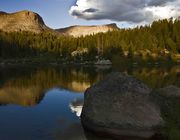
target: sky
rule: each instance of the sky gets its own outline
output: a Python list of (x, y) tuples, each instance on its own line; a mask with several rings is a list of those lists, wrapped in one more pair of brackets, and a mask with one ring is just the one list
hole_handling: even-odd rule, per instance
[(118, 26), (123, 28), (129, 27), (133, 27), (139, 25), (149, 24), (153, 22), (152, 21), (160, 19), (169, 18), (173, 17), (174, 18), (180, 17), (180, 0), (0, 0), (0, 11), (2, 11), (10, 13), (23, 10), (29, 10), (38, 13), (44, 20), (47, 26), (54, 28), (61, 28), (73, 25), (97, 25), (113, 23), (117, 23)]

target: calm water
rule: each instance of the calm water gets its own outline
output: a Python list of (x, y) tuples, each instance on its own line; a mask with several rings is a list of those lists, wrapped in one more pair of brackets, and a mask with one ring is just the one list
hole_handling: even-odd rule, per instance
[(2, 67), (0, 69), (0, 140), (97, 140), (101, 139), (84, 131), (81, 125), (79, 117), (83, 103), (83, 94), (85, 89), (103, 78), (104, 76), (113, 71), (118, 71), (125, 72), (140, 79), (153, 88), (163, 87), (169, 85), (175, 85), (180, 87), (180, 66), (164, 67), (124, 67), (125, 68), (117, 67), (110, 68), (106, 67), (101, 67), (97, 68), (93, 67), (49, 67), (25, 66), (23, 67), (10, 67), (6, 68)]

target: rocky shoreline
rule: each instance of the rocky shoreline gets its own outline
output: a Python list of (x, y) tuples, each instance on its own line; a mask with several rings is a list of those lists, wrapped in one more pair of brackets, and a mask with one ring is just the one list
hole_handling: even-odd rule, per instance
[(44, 59), (40, 60), (42, 59), (8, 59), (6, 60), (0, 60), (0, 66), (11, 66), (26, 65), (56, 65), (54, 66), (59, 65), (94, 65), (94, 62), (88, 61), (82, 62), (68, 61), (64, 61), (56, 59), (42, 60)]
[[(110, 61), (110, 60), (90, 61), (81, 61), (67, 60), (63, 60), (56, 58), (51, 59), (37, 58), (26, 58), (22, 59), (0, 59), (0, 66), (10, 66), (27, 65), (94, 65), (98, 67), (99, 66), (107, 66), (116, 65), (116, 63)], [(167, 63), (167, 60), (166, 63), (162, 62), (157, 62), (155, 61), (150, 63), (148, 62), (139, 62), (133, 61), (129, 64), (132, 65), (139, 66), (143, 65), (147, 66), (151, 65), (154, 66), (163, 65)], [(179, 65), (180, 63), (180, 62), (176, 61), (178, 62), (169, 62), (169, 64), (174, 65)]]

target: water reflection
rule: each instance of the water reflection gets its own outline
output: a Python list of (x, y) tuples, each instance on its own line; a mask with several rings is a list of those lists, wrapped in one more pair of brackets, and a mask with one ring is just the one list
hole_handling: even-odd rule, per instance
[[(68, 123), (71, 121), (65, 120), (67, 121), (63, 120), (61, 120), (63, 121), (58, 124), (61, 125), (66, 125), (66, 128), (62, 130), (61, 129), (57, 130), (56, 131), (55, 139), (58, 140), (87, 140), (85, 135), (84, 134), (84, 130), (81, 125), (81, 124), (76, 122), (74, 123), (75, 122)], [(68, 124), (64, 124), (65, 121)]]
[(59, 87), (70, 90), (74, 92), (83, 92), (89, 87), (104, 77), (104, 76), (112, 71), (118, 71), (125, 72), (129, 74), (133, 75), (139, 79), (140, 79), (153, 88), (161, 87), (169, 85), (175, 85), (180, 87), (180, 66), (176, 66), (168, 68), (156, 67), (149, 68), (145, 67), (135, 68), (133, 66), (129, 72), (129, 68), (114, 67), (114, 70), (110, 69), (101, 69), (93, 67), (79, 67), (81, 68), (73, 67), (65, 67), (43, 68), (39, 68), (35, 67), (29, 68), (24, 67), (22, 68), (8, 68), (10, 69), (5, 68), (0, 70), (1, 81), (0, 88), (0, 104), (14, 104), (26, 106), (32, 106), (37, 104), (41, 101), (44, 96), (45, 91), (54, 87)]
[[(113, 140), (112, 138), (108, 138), (102, 137), (97, 136), (92, 133), (87, 131), (83, 129), (82, 125), (79, 123), (72, 123), (68, 125), (66, 129), (62, 131), (58, 131), (57, 130), (55, 139), (58, 140)], [(123, 140), (129, 140), (127, 139), (120, 139)], [(134, 138), (133, 140), (135, 140)]]
[(24, 106), (33, 106), (37, 104), (42, 100), (44, 96), (44, 92), (42, 92), (42, 90), (37, 86), (23, 87), (19, 87), (8, 85), (10, 86), (4, 86), (4, 87), (0, 89), (0, 104), (5, 105), (10, 104), (14, 104)]
[(44, 94), (47, 90), (52, 88), (54, 87), (58, 87), (66, 89), (77, 93), (82, 92), (82, 93), (89, 87), (94, 83), (99, 80), (102, 79), (101, 73), (99, 74), (94, 70), (91, 67), (92, 71), (87, 71), (90, 69), (86, 68), (69, 68), (64, 68), (33, 68), (29, 70), (30, 69), (22, 68), (28, 70), (24, 73), (19, 73), (18, 69), (11, 68), (10, 71), (8, 68), (8, 73), (10, 73), (11, 77), (7, 74), (6, 73), (6, 69), (1, 69), (0, 73), (2, 73), (0, 75), (4, 75), (3, 76), (0, 87), (0, 104), (15, 104), (25, 106), (32, 106), (37, 104), (41, 101), (44, 96)]
[(170, 85), (175, 85), (179, 87), (180, 87), (180, 65), (176, 65), (176, 66), (167, 67), (163, 66), (156, 66), (142, 67), (134, 66), (128, 67), (124, 68), (126, 67), (115, 66), (114, 69), (117, 71), (124, 72), (134, 76), (139, 79), (146, 83), (148, 85), (153, 88), (159, 88), (164, 87)]
[(75, 99), (75, 100), (71, 102), (69, 106), (73, 114), (74, 112), (78, 118), (79, 117), (80, 117), (82, 111), (83, 105), (83, 99)]
[(179, 87), (180, 87), (180, 66), (173, 66), (175, 67), (165, 68), (161, 67), (153, 68), (141, 68), (143, 69), (138, 68), (135, 70), (134, 70), (132, 74), (139, 78), (140, 79), (153, 88), (157, 88), (164, 87), (170, 85), (175, 85)]
[(180, 87), (180, 66), (164, 67), (118, 67), (116, 66), (112, 68), (106, 67), (73, 67), (33, 67), (22, 67), (0, 68), (0, 106), (0, 126), (0, 139), (6, 140), (6, 139), (23, 140), (29, 135), (29, 139), (38, 140), (47, 140), (51, 139), (62, 140), (110, 140), (107, 138), (100, 138), (84, 130), (81, 125), (79, 116), (80, 116), (83, 104), (83, 92), (93, 84), (102, 79), (104, 76), (113, 71), (118, 71), (127, 73), (140, 79), (153, 88), (162, 87), (169, 85), (175, 85)]

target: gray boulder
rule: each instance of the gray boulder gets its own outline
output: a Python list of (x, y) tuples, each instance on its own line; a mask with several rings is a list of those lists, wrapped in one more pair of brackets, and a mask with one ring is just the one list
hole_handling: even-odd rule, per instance
[(85, 128), (98, 133), (102, 133), (112, 135), (139, 137), (149, 138), (155, 133), (157, 128), (163, 125), (163, 120), (160, 115), (160, 111), (159, 107), (154, 104), (149, 97), (151, 89), (141, 82), (133, 77), (126, 75), (128, 74), (117, 73), (113, 73), (108, 75), (104, 80), (100, 82), (86, 90), (85, 95), (84, 104), (81, 116), (82, 123)]

